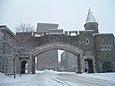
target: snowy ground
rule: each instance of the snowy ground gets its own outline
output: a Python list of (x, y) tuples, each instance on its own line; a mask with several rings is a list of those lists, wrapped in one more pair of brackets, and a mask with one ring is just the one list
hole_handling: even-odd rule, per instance
[(36, 74), (30, 74), (22, 75), (21, 77), (18, 75), (16, 75), (16, 79), (13, 79), (13, 76), (5, 76), (4, 74), (0, 73), (0, 86), (115, 86), (115, 73), (98, 73), (88, 74), (82, 73), (84, 74), (78, 74), (71, 72), (57, 72), (49, 70), (44, 70), (46, 71), (37, 71)]

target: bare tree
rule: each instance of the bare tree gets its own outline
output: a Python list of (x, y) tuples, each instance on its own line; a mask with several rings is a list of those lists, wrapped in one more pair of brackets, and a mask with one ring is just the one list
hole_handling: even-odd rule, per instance
[(29, 24), (25, 24), (21, 22), (19, 22), (21, 23), (14, 28), (17, 30), (16, 33), (17, 44), (18, 43), (17, 45), (19, 49), (20, 47), (20, 53), (26, 52), (30, 49), (31, 45), (31, 42), (29, 42), (29, 38), (31, 38), (31, 35), (29, 34), (33, 34), (31, 33), (35, 30), (33, 30), (33, 26), (32, 26)]
[(25, 24), (21, 22), (19, 22), (21, 23), (14, 28), (18, 31), (16, 32), (32, 32), (33, 30), (33, 26), (32, 26), (29, 24)]

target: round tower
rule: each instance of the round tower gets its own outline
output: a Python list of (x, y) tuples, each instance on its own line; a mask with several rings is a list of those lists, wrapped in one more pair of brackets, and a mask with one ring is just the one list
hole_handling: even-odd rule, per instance
[(85, 30), (94, 30), (95, 33), (98, 33), (98, 24), (95, 19), (90, 9), (89, 8), (88, 14), (86, 19), (86, 23), (84, 24)]

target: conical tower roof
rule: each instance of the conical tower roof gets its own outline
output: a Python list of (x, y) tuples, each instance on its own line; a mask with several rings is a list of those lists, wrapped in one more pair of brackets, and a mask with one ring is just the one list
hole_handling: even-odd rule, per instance
[(89, 8), (88, 14), (86, 19), (86, 23), (92, 22), (96, 22), (97, 23), (90, 9)]

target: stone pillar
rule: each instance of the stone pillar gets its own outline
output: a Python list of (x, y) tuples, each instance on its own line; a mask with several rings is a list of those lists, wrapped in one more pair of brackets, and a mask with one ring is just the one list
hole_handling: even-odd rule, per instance
[(28, 73), (31, 73), (31, 56), (29, 55), (28, 67)]
[(35, 57), (32, 56), (32, 74), (35, 74)]
[(29, 69), (28, 71), (31, 75), (32, 71), (32, 57), (33, 56), (29, 55), (29, 61), (28, 65)]
[(78, 73), (81, 74), (82, 73), (81, 68), (81, 55), (78, 55), (77, 59), (78, 69)]

